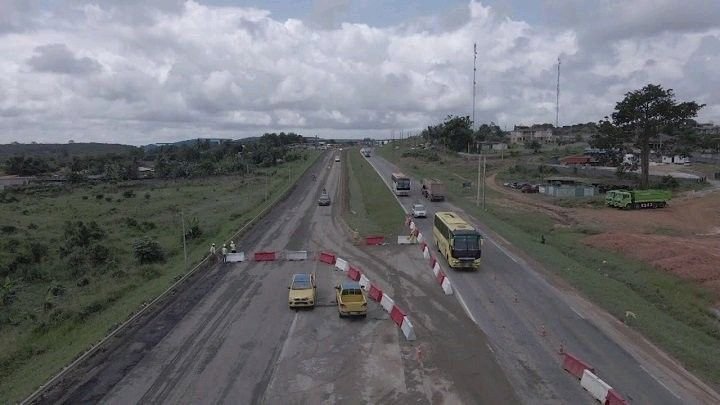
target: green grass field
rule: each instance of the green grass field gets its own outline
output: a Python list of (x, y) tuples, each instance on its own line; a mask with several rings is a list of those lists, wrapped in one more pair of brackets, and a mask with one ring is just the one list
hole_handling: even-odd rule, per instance
[[(710, 295), (696, 286), (637, 261), (631, 260), (612, 252), (588, 247), (581, 242), (584, 237), (597, 231), (580, 226), (572, 227), (555, 227), (552, 219), (542, 213), (525, 211), (508, 207), (499, 193), (487, 189), (487, 212), (475, 205), (476, 180), (470, 188), (462, 188), (462, 182), (471, 181), (477, 174), (477, 166), (460, 158), (444, 155), (442, 161), (429, 164), (413, 158), (402, 158), (402, 151), (385, 147), (376, 149), (377, 153), (395, 163), (416, 177), (434, 177), (442, 179), (448, 186), (450, 201), (462, 208), (540, 263), (547, 269), (561, 276), (591, 300), (622, 321), (626, 311), (633, 311), (638, 317), (629, 324), (684, 364), (687, 368), (717, 387), (720, 383), (720, 327), (709, 309), (712, 303)], [(541, 235), (545, 236), (546, 244), (540, 243)]]
[[(318, 156), (318, 152), (306, 152), (305, 158), (270, 169), (261, 169), (251, 177), (217, 177), (189, 180), (139, 182), (78, 187), (70, 191), (54, 190), (18, 192), (12, 194), (17, 201), (3, 203), (0, 214), (3, 236), (4, 249), (0, 249), (0, 265), (7, 265), (26, 242), (42, 243), (47, 246), (46, 255), (26, 278), (10, 276), (4, 280), (3, 291), (13, 290), (12, 299), (1, 303), (0, 336), (0, 403), (17, 402), (124, 320), (144, 302), (149, 302), (207, 254), (211, 241), (219, 247), (242, 226), (280, 196)], [(63, 245), (63, 222), (78, 221), (95, 221), (107, 235), (99, 242), (111, 252), (110, 262), (96, 269), (83, 272), (68, 266), (58, 247)], [(138, 264), (133, 254), (132, 241), (142, 236), (147, 236), (158, 241), (167, 257), (163, 263)], [(188, 267), (184, 266), (182, 236), (181, 210), (187, 225), (196, 219), (202, 234), (188, 241)]]
[(349, 226), (359, 233), (361, 237), (372, 235), (383, 235), (388, 240), (394, 240), (397, 235), (405, 233), (403, 221), (404, 213), (387, 187), (377, 175), (375, 171), (361, 155), (358, 148), (351, 148), (345, 154), (344, 161), (347, 162), (347, 176), (349, 195), (349, 211), (343, 214)]

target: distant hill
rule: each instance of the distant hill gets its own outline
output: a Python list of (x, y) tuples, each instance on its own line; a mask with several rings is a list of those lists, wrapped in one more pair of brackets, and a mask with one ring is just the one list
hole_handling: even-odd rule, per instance
[(135, 146), (118, 144), (94, 143), (73, 143), (69, 144), (4, 144), (0, 145), (0, 161), (13, 156), (23, 156), (44, 157), (57, 156), (61, 154), (66, 154), (70, 156), (98, 156), (112, 153), (119, 154), (127, 153), (137, 149)]

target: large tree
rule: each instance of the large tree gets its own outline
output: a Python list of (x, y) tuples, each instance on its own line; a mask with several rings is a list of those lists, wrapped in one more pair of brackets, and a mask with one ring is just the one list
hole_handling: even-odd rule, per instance
[(649, 184), (649, 171), (650, 141), (657, 138), (661, 134), (672, 136), (692, 123), (692, 119), (704, 105), (699, 104), (693, 101), (677, 103), (672, 89), (665, 89), (659, 85), (649, 84), (641, 89), (626, 93), (624, 99), (617, 103), (610, 119), (601, 120), (598, 133), (594, 140), (594, 145), (602, 145), (606, 147), (620, 147), (623, 142), (632, 141), (640, 149), (641, 173), (640, 188), (647, 188)]

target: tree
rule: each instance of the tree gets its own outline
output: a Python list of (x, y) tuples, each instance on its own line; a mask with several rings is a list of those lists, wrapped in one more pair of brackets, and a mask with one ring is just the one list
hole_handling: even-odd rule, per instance
[(164, 260), (164, 253), (158, 242), (148, 237), (142, 237), (133, 242), (133, 246), (134, 254), (139, 263), (144, 264), (149, 263), (160, 262)]
[(528, 141), (524, 144), (525, 148), (533, 150), (533, 153), (538, 153), (540, 150), (542, 146), (538, 140), (530, 140), (532, 141)]
[(665, 89), (659, 85), (649, 84), (641, 89), (626, 93), (624, 99), (617, 103), (610, 119), (600, 120), (599, 131), (595, 144), (607, 147), (621, 147), (623, 142), (629, 140), (640, 149), (641, 172), (640, 187), (647, 188), (649, 184), (649, 171), (650, 141), (662, 133), (669, 136), (674, 136), (680, 130), (689, 126), (700, 109), (705, 106), (692, 101), (677, 103), (672, 89)]

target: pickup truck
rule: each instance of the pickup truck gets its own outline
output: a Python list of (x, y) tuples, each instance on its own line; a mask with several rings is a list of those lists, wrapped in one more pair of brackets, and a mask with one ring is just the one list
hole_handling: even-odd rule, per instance
[(336, 286), (336, 297), (339, 317), (354, 315), (365, 317), (367, 314), (367, 301), (364, 292), (358, 282), (351, 281), (345, 281)]
[(321, 195), (318, 200), (318, 205), (321, 206), (328, 206), (332, 203), (331, 202), (329, 195), (328, 196), (327, 192), (323, 191)]

